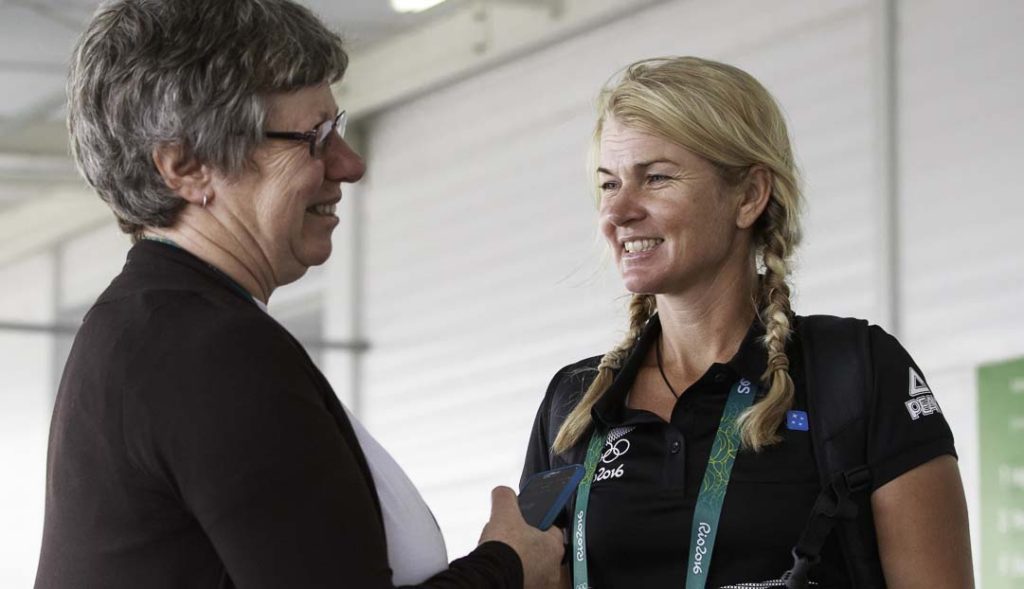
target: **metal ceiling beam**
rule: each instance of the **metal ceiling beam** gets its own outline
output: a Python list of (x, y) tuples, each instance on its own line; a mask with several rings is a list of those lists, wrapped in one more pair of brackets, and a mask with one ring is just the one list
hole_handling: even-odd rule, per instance
[[(388, 41), (354, 52), (346, 77), (335, 89), (336, 98), (354, 118), (367, 116), (559, 42), (665, 0), (558, 0), (559, 10), (537, 10), (538, 5), (550, 7), (556, 4), (547, 0), (481, 0), (461, 7)], [(482, 19), (480, 10), (481, 6), (487, 7)]]
[(78, 327), (74, 325), (62, 324), (52, 324), (17, 322), (10, 322), (0, 321), (0, 332), (37, 333), (41, 334), (62, 335), (69, 335), (77, 332)]
[(56, 183), (69, 183), (80, 184), (82, 181), (69, 157), (65, 155), (31, 155), (19, 153), (6, 153), (0, 152), (0, 183), (6, 182), (23, 183), (37, 183), (51, 186)]
[(5, 209), (0, 216), (0, 266), (22, 258), (41, 249), (64, 240), (68, 235), (90, 227), (96, 227), (104, 223), (113, 223), (111, 211), (94, 193), (84, 188), (52, 191), (48, 194), (41, 194), (23, 203)]
[[(61, 323), (41, 323), (0, 321), (0, 333), (5, 332), (44, 334), (53, 335), (75, 335), (80, 326)], [(306, 349), (318, 349), (348, 351), (359, 353), (368, 351), (370, 347), (370, 342), (364, 339), (340, 340), (307, 339), (303, 338), (299, 340)]]
[(16, 134), (35, 124), (51, 119), (53, 114), (64, 105), (66, 97), (63, 89), (36, 101), (13, 117), (6, 117), (0, 120), (0, 136), (8, 136)]
[(530, 6), (547, 10), (552, 17), (559, 17), (564, 11), (567, 0), (477, 0), (482, 3), (489, 2), (511, 4), (525, 6)]
[[(346, 79), (335, 90), (354, 119), (371, 114), (541, 48), (663, 0), (476, 0), (447, 11), (423, 25), (354, 53)], [(39, 101), (16, 117), (0, 118), (0, 152), (19, 151), (52, 155), (67, 155), (67, 136), (63, 121), (52, 120), (52, 116), (63, 104), (65, 97), (62, 91)], [(5, 67), (15, 69), (41, 67), (50, 72), (63, 71), (63, 66), (0, 60), (0, 71)], [(16, 0), (6, 5), (52, 12), (54, 4)], [(486, 16), (481, 20), (480, 6), (486, 7)]]
[[(347, 110), (359, 119), (558, 42), (664, 0), (481, 0), (457, 6), (416, 28), (355, 53), (346, 80), (335, 90)], [(51, 118), (64, 102), (64, 93), (59, 91), (12, 118), (0, 120), (0, 182), (46, 182), (79, 183), (72, 164), (68, 159), (67, 135), (64, 123)], [(0, 263), (17, 253), (50, 241), (51, 227), (62, 226), (70, 216), (52, 207), (50, 200), (33, 197), (37, 202), (7, 206), (0, 216)], [(110, 212), (85, 187), (72, 190), (88, 197), (61, 201), (87, 224), (109, 218)], [(52, 225), (40, 229), (40, 237), (22, 236), (11, 241), (9, 230), (17, 234), (29, 223), (39, 223), (40, 218)], [(40, 159), (22, 159), (12, 153), (36, 154)], [(486, 18), (480, 19), (479, 6), (486, 5)], [(25, 6), (32, 4), (23, 0), (15, 4)], [(42, 217), (30, 216), (33, 209)]]
[[(6, 5), (19, 7), (31, 11), (55, 24), (77, 33), (81, 32), (84, 28), (88, 18), (88, 13), (79, 5), (73, 3), (26, 0), (6, 0)], [(77, 17), (72, 13), (79, 12)]]
[(66, 64), (49, 62), (40, 62), (0, 59), (0, 73), (37, 73), (65, 75), (68, 69)]
[(20, 131), (12, 135), (0, 135), (0, 153), (13, 153), (30, 156), (47, 156), (68, 157), (69, 153), (68, 135), (64, 121), (44, 120), (22, 126)]

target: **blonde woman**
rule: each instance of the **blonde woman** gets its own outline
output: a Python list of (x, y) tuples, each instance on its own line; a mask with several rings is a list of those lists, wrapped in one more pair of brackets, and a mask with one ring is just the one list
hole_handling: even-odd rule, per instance
[[(852, 320), (798, 317), (790, 310), (790, 258), (799, 241), (800, 189), (786, 126), (776, 102), (759, 82), (735, 67), (695, 57), (645, 60), (632, 65), (602, 92), (593, 144), (601, 229), (631, 297), (627, 337), (610, 352), (569, 365), (555, 375), (537, 415), (523, 476), (571, 463), (586, 463), (588, 475), (560, 522), (573, 530), (569, 568), (573, 587), (617, 588), (656, 587), (918, 587), (962, 589), (973, 585), (966, 508), (950, 430), (919, 368), (896, 340), (879, 328)], [(863, 457), (858, 479), (823, 477), (815, 454), (820, 415), (836, 412), (834, 389), (850, 386), (840, 373), (862, 359), (864, 412), (842, 429), (860, 435), (858, 446), (844, 450)], [(862, 349), (823, 337), (812, 345), (808, 336), (834, 323), (850, 327), (863, 338)], [(820, 347), (840, 350), (840, 361), (811, 360)]]

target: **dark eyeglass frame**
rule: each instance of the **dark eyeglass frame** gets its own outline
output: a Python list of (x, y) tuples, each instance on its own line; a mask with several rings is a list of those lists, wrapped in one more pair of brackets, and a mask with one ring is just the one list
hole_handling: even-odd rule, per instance
[(347, 111), (341, 110), (335, 118), (326, 120), (317, 125), (313, 130), (304, 132), (265, 131), (266, 138), (280, 139), (303, 142), (308, 142), (311, 157), (317, 157), (322, 154), (323, 149), (334, 131), (343, 139), (347, 124)]

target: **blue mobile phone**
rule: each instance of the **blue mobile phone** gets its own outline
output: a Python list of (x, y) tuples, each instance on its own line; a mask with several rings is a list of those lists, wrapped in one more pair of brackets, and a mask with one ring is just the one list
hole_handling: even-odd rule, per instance
[(518, 503), (525, 521), (532, 526), (542, 530), (548, 529), (553, 523), (559, 512), (566, 504), (584, 475), (583, 465), (576, 464), (535, 474), (529, 478), (523, 486), (518, 497)]

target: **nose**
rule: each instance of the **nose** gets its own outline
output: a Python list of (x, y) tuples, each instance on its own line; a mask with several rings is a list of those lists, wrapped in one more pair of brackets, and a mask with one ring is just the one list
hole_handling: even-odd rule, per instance
[(335, 182), (355, 183), (365, 175), (366, 167), (364, 160), (344, 139), (339, 136), (331, 139), (326, 147), (324, 155), (325, 177), (329, 180)]
[(622, 227), (641, 219), (646, 215), (644, 209), (636, 191), (623, 186), (618, 192), (603, 199), (601, 205), (601, 215), (606, 222), (616, 227)]

